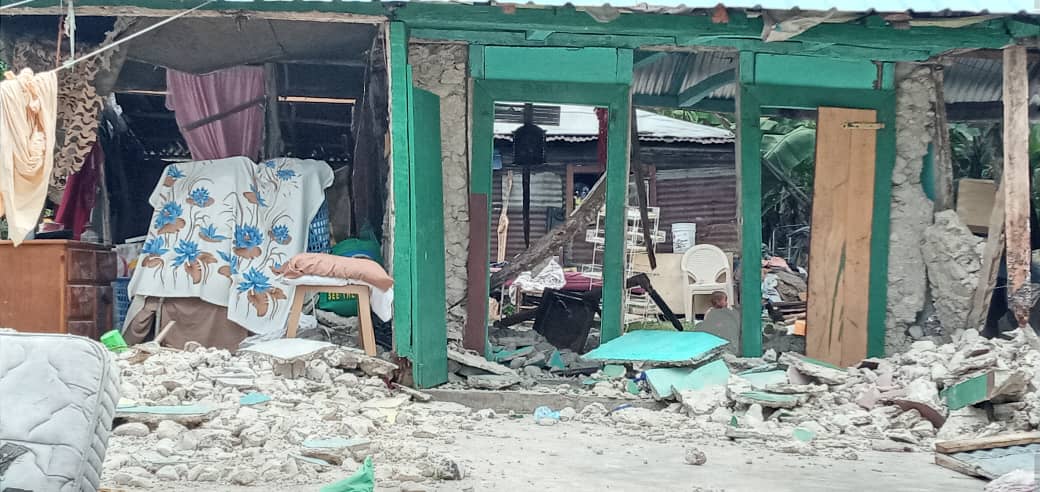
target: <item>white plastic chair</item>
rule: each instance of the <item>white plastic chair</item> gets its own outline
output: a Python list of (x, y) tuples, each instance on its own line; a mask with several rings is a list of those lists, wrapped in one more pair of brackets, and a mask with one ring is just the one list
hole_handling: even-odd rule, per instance
[(694, 246), (685, 252), (682, 259), (682, 268), (685, 274), (684, 289), (685, 296), (684, 305), (687, 319), (693, 319), (694, 313), (693, 295), (709, 295), (717, 291), (726, 292), (728, 305), (732, 308), (734, 300), (733, 277), (728, 258), (722, 250), (714, 245), (703, 244)]

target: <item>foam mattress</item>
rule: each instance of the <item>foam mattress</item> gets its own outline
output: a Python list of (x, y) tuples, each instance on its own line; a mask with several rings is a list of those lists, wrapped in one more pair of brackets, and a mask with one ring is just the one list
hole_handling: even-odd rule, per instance
[(59, 335), (0, 332), (0, 490), (22, 490), (40, 492), (96, 491), (99, 487), (101, 470), (118, 398), (119, 374), (113, 357), (103, 345), (82, 337)]

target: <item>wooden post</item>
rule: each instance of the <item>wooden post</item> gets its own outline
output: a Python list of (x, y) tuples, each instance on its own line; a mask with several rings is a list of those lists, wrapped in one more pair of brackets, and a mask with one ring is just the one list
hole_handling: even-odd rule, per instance
[(266, 103), (265, 122), (266, 130), (264, 150), (264, 158), (268, 159), (282, 156), (284, 149), (284, 145), (282, 140), (278, 107), (279, 101), (278, 76), (279, 68), (277, 63), (268, 63), (264, 65), (265, 77), (265, 93), (267, 101)]
[[(1031, 258), (1030, 229), (1030, 203), (1028, 146), (1029, 136), (1027, 55), (1024, 46), (1009, 46), (1003, 50), (1003, 86), (1004, 120), (1003, 128), (1004, 168), (1002, 184), (1005, 194), (1006, 216), (1005, 220), (1008, 275), (1010, 294), (1014, 295), (1029, 279)], [(1030, 306), (1020, 305), (1011, 307), (1021, 327), (1027, 326)]]
[(949, 134), (944, 93), (944, 74), (941, 66), (932, 67), (931, 73), (934, 86), (936, 104), (934, 108), (935, 114), (934, 123), (935, 127), (934, 152), (933, 164), (935, 173), (934, 178), (935, 193), (934, 206), (934, 211), (938, 212), (954, 208), (954, 175), (952, 161), (952, 153)]

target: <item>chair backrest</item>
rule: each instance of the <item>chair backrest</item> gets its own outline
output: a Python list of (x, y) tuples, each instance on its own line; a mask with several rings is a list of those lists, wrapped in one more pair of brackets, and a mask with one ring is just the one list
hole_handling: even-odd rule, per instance
[(707, 244), (701, 244), (692, 247), (683, 254), (682, 267), (687, 276), (692, 278), (695, 283), (714, 283), (719, 281), (720, 275), (725, 274), (725, 281), (730, 281), (729, 261), (724, 251), (716, 246)]

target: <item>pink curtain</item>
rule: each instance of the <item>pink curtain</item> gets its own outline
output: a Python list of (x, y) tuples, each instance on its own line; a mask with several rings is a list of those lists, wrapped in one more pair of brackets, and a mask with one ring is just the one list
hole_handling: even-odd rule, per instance
[[(166, 107), (175, 112), (176, 121), (188, 145), (193, 158), (197, 160), (204, 160), (243, 156), (256, 160), (259, 155), (263, 132), (264, 114), (260, 100), (264, 95), (264, 73), (262, 67), (248, 67), (242, 66), (201, 75), (196, 75), (167, 69), (167, 90)], [(185, 129), (206, 118), (239, 108), (253, 101), (257, 103), (219, 119), (190, 130)]]
[(100, 144), (95, 143), (80, 170), (68, 177), (62, 200), (54, 218), (55, 222), (60, 223), (73, 232), (73, 239), (78, 240), (85, 229), (95, 203), (101, 168), (104, 162), (105, 156)]

